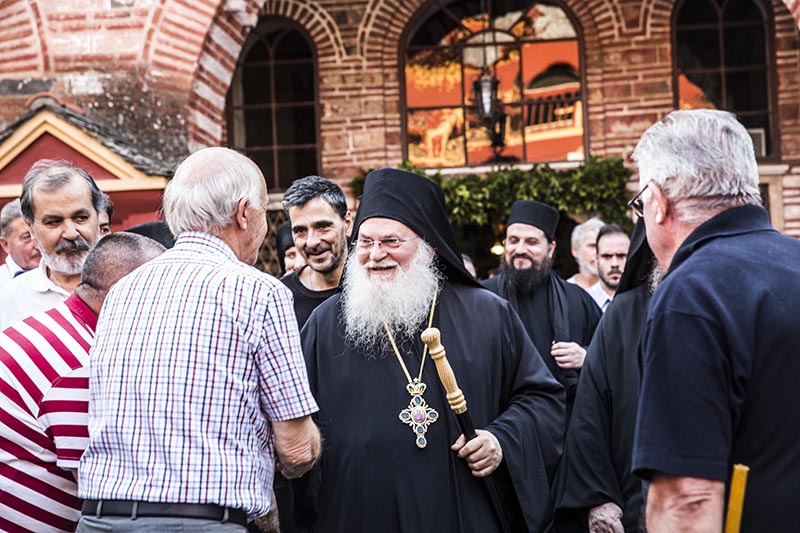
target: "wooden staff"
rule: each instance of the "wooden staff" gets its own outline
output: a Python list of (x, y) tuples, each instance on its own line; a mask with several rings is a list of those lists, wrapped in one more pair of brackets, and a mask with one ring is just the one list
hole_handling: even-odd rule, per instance
[(749, 467), (741, 464), (737, 464), (733, 466), (733, 472), (731, 481), (726, 519), (725, 524), (725, 533), (739, 533), (746, 485)]
[[(446, 397), (451, 408), (455, 413), (459, 426), (467, 441), (474, 439), (477, 435), (472, 421), (467, 409), (466, 400), (463, 393), (459, 387), (452, 369), (446, 357), (446, 353), (441, 343), (441, 334), (437, 328), (429, 327), (421, 335), (422, 340), (428, 348), (430, 356), (434, 362), (440, 379), (446, 391)], [(512, 533), (505, 513), (493, 478), (489, 475), (483, 478), (496, 516), (504, 533)]]

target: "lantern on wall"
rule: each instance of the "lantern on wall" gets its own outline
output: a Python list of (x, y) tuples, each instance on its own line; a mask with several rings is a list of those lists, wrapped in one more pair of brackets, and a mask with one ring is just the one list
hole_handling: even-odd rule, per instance
[(498, 80), (490, 74), (488, 66), (484, 65), (481, 76), (473, 82), (473, 95), (476, 106), (477, 116), (483, 120), (491, 120), (497, 110), (498, 105), (497, 96)]

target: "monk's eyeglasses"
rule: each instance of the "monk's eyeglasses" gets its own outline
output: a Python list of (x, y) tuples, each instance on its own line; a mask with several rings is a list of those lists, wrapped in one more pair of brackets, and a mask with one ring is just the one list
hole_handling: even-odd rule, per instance
[(650, 182), (648, 182), (627, 204), (640, 218), (644, 218), (643, 209), (643, 204), (642, 195), (648, 187)]
[(401, 247), (403, 243), (407, 242), (413, 239), (388, 238), (375, 240), (366, 238), (359, 238), (356, 242), (358, 247), (363, 250), (371, 250), (376, 243), (379, 248), (388, 249), (397, 249)]

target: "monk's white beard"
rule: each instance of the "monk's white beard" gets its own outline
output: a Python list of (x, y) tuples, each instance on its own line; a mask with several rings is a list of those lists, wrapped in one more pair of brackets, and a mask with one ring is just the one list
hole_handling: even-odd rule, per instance
[(411, 338), (423, 324), (427, 324), (432, 299), (442, 280), (442, 275), (437, 267), (433, 249), (421, 239), (418, 251), (406, 269), (398, 270), (392, 280), (371, 279), (367, 274), (367, 266), (390, 266), (394, 262), (388, 259), (373, 265), (360, 265), (355, 253), (351, 253), (348, 259), (342, 284), (342, 318), (345, 328), (346, 342), (369, 357), (384, 356), (392, 351), (384, 325), (388, 323), (398, 345)]

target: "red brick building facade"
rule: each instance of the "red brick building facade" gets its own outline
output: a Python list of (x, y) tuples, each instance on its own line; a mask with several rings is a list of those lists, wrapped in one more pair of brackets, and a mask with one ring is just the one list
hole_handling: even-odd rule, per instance
[[(196, 148), (230, 143), (229, 89), (249, 34), (265, 16), (301, 29), (309, 38), (313, 52), (315, 104), (313, 138), (306, 153), (315, 153), (317, 173), (345, 182), (363, 169), (396, 164), (408, 156), (403, 79), (403, 50), (423, 11), (453, 2), (430, 0), (4, 0), (0, 1), (0, 130), (15, 122), (35, 96), (48, 94), (119, 130), (147, 156), (171, 165)], [(674, 70), (675, 2), (671, 0), (559, 0), (551, 2), (569, 15), (580, 42), (584, 153), (627, 156), (644, 129), (677, 106)], [(769, 113), (774, 125), (771, 153), (761, 159), (760, 172), (769, 192), (770, 210), (776, 227), (800, 238), (800, 45), (797, 38), (800, 3), (796, 0), (763, 0), (759, 2), (768, 22)]]

